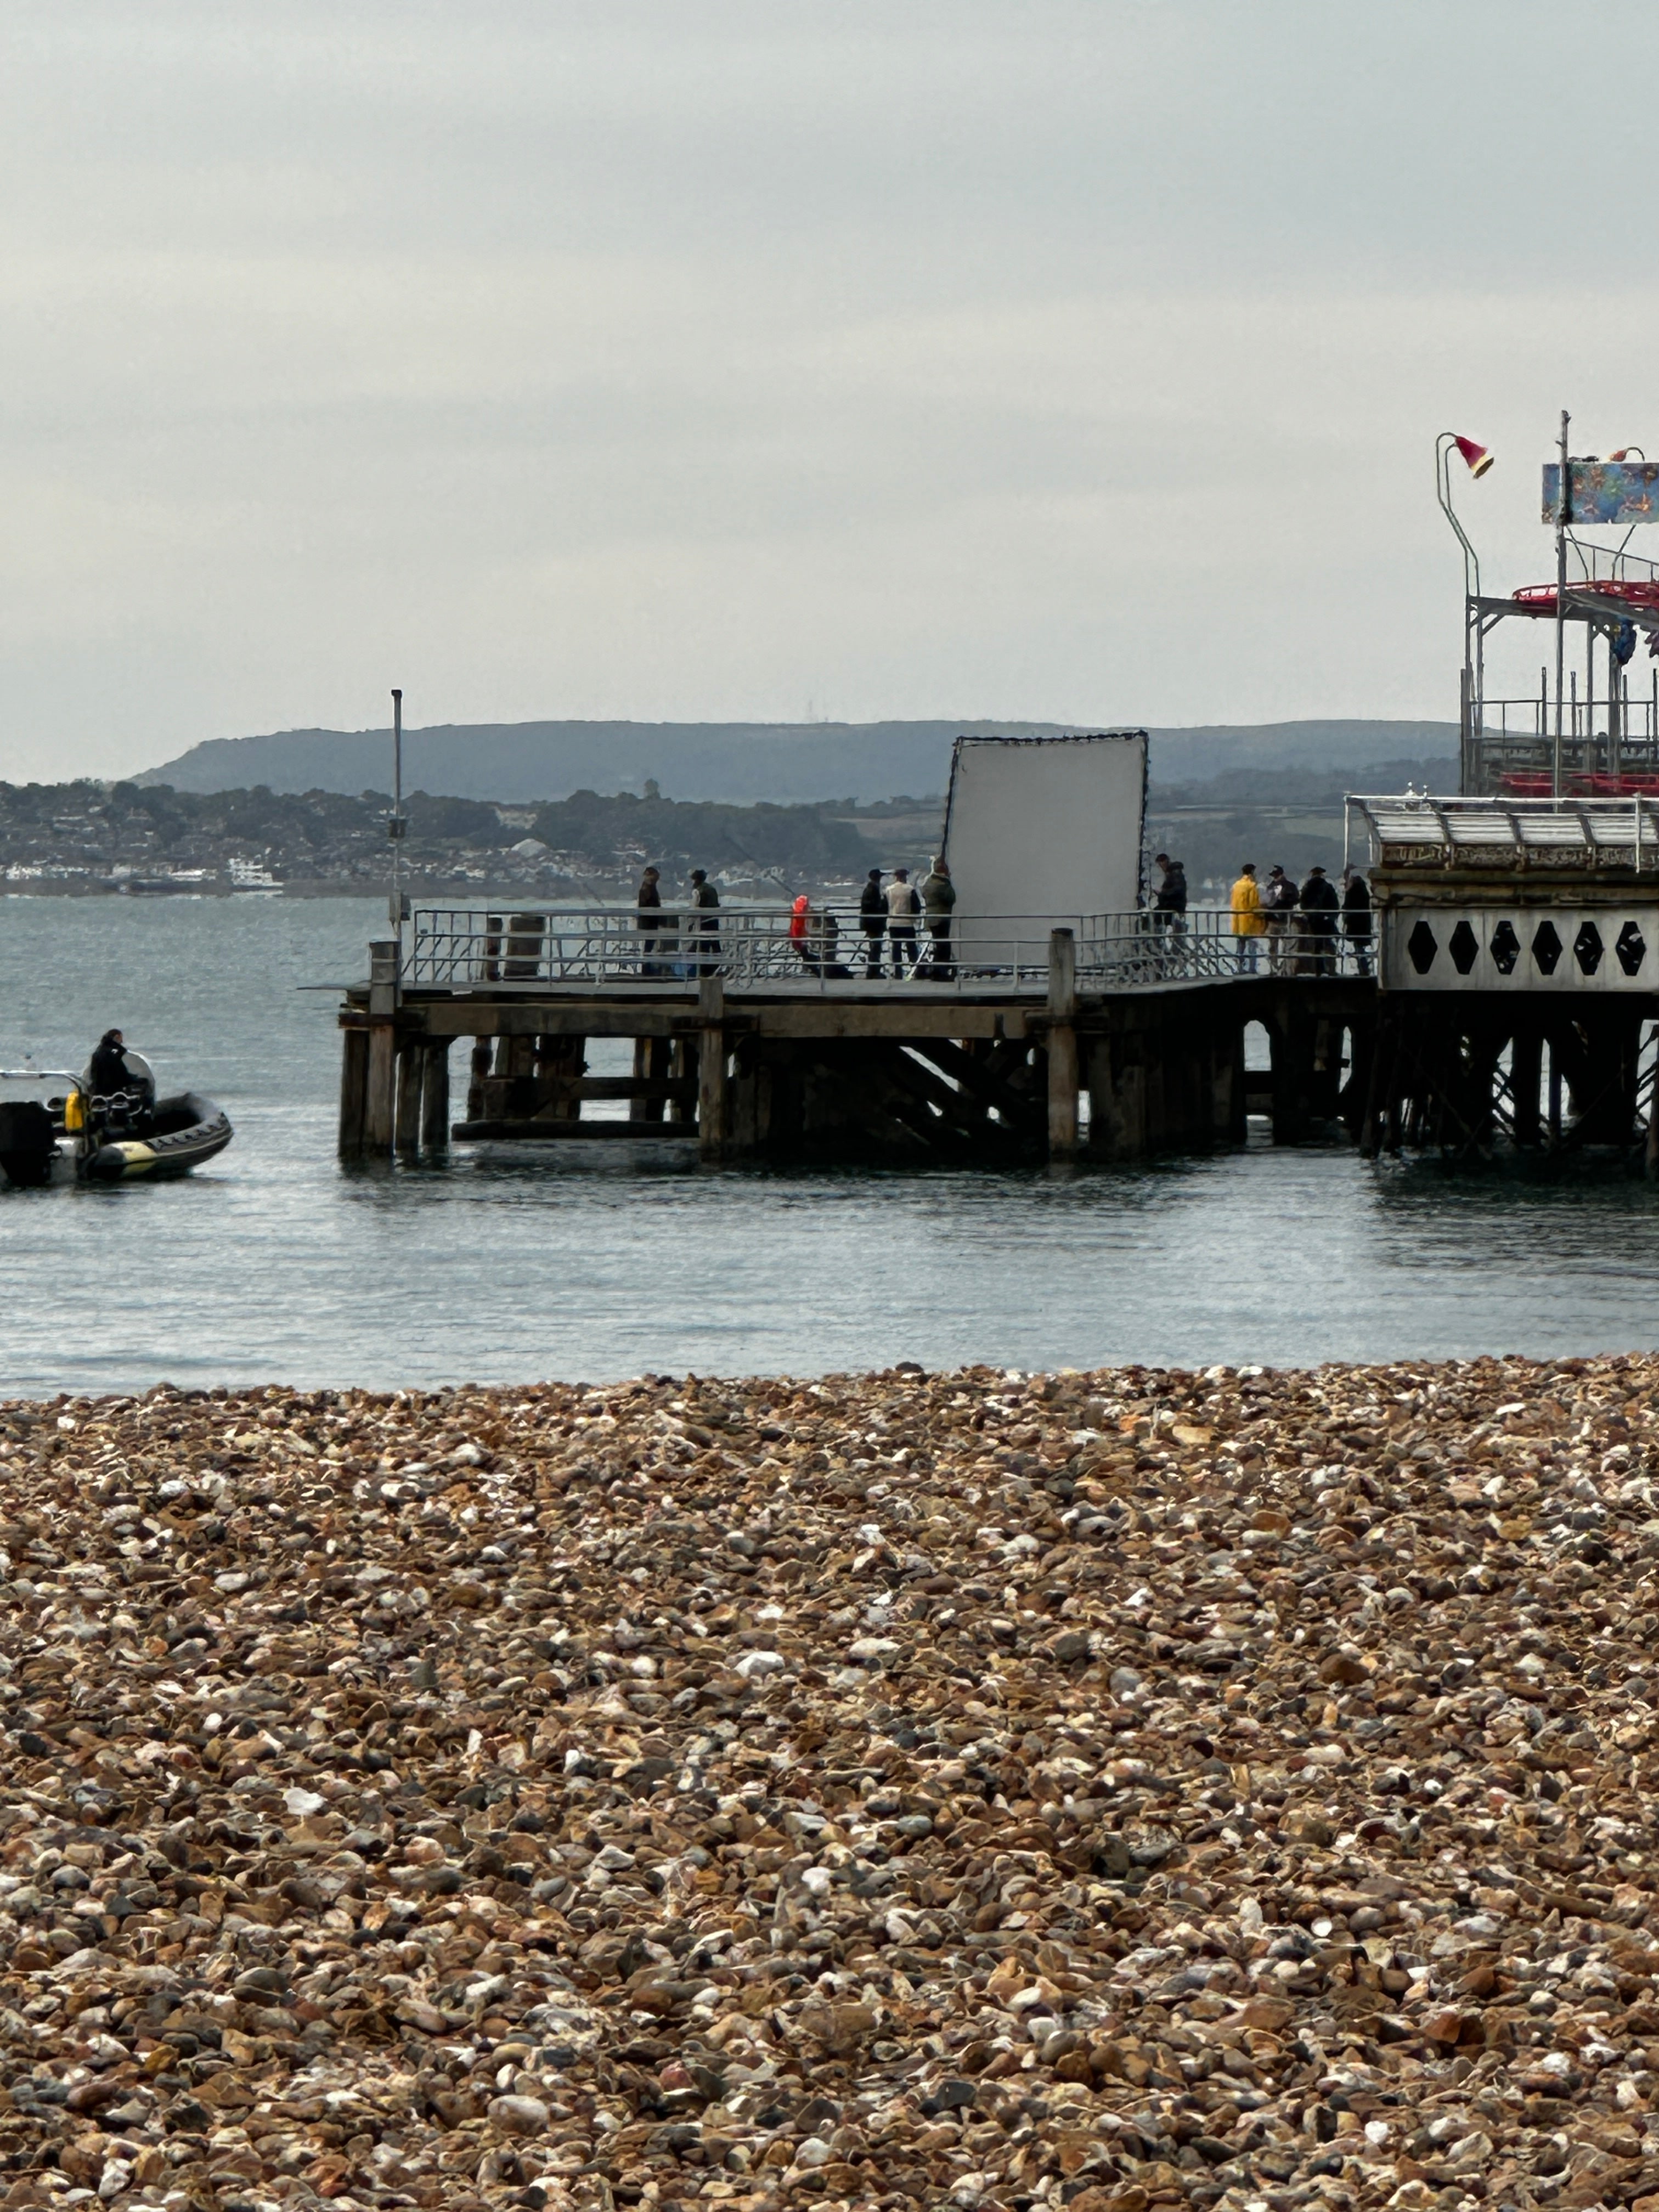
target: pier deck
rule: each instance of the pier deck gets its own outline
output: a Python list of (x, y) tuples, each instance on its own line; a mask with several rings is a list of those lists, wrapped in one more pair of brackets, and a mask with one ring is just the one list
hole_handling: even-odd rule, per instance
[[(1248, 1113), (1267, 1112), (1282, 1143), (1339, 1121), (1358, 1139), (1369, 1070), (1375, 987), (1337, 942), (1282, 947), (1273, 971), (1244, 972), (1226, 915), (1201, 915), (1177, 931), (1145, 915), (1088, 918), (1038, 935), (1021, 919), (965, 931), (914, 974), (870, 975), (862, 941), (803, 945), (781, 933), (780, 917), (723, 915), (707, 933), (670, 916), (643, 937), (632, 915), (419, 916), (412, 954), (377, 945), (371, 981), (346, 993), (340, 1142), (343, 1156), (436, 1153), (449, 1141), (688, 1142), (716, 1160), (852, 1153), (912, 1160), (1132, 1159), (1163, 1151), (1202, 1151), (1243, 1142)], [(601, 1038), (633, 1042), (630, 1075), (590, 1075), (586, 1048)], [(465, 1114), (450, 1121), (448, 1063), (453, 1042), (472, 1039)], [(1272, 1072), (1246, 1073), (1245, 1031), (1256, 1022), (1267, 1035)]]

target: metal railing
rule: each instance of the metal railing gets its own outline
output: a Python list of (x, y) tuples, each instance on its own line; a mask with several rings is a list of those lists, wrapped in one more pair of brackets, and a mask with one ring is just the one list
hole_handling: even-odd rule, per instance
[(1073, 929), (1078, 988), (1089, 993), (1168, 987), (1256, 972), (1315, 975), (1370, 973), (1370, 936), (1350, 937), (1340, 914), (1263, 915), (1261, 934), (1237, 937), (1228, 909), (1195, 908), (1181, 916), (1146, 909), (1078, 917), (957, 915), (942, 939), (919, 916), (913, 938), (866, 936), (857, 909), (830, 904), (799, 920), (785, 908), (662, 909), (548, 908), (515, 913), (418, 908), (402, 975), (405, 988), (455, 992), (568, 991), (696, 995), (702, 978), (718, 975), (728, 991), (860, 993), (878, 986), (886, 993), (1047, 994), (1054, 927)]
[(1659, 562), (1626, 551), (1623, 544), (1617, 547), (1609, 547), (1580, 538), (1571, 530), (1565, 533), (1569, 567), (1568, 586), (1606, 581), (1650, 583), (1659, 580)]
[[(1621, 699), (1620, 714), (1611, 717), (1605, 696), (1591, 702), (1570, 696), (1563, 715), (1563, 745), (1582, 746), (1586, 741), (1604, 750), (1615, 738), (1626, 758), (1640, 753), (1651, 755), (1659, 743), (1659, 690), (1653, 696)], [(1552, 706), (1540, 694), (1513, 698), (1485, 697), (1479, 735), (1490, 756), (1509, 746), (1530, 755), (1553, 744)]]

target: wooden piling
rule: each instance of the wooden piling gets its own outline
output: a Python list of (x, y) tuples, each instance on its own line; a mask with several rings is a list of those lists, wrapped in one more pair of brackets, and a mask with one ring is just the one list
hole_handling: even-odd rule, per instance
[(642, 1122), (653, 1118), (647, 1088), (652, 1076), (652, 1047), (656, 1039), (641, 1034), (635, 1038), (633, 1057), (633, 1078), (635, 1087), (629, 1102), (629, 1121)]
[(1537, 1150), (1540, 1141), (1540, 1099), (1543, 1041), (1540, 1030), (1534, 1024), (1517, 1030), (1510, 1042), (1510, 1120), (1513, 1141), (1519, 1149)]
[(580, 1119), (582, 1097), (594, 1095), (582, 1087), (586, 1072), (586, 1039), (580, 1036), (541, 1035), (535, 1041), (537, 1075), (537, 1118), (571, 1123)]
[(701, 1157), (706, 1159), (721, 1158), (726, 1150), (727, 1089), (726, 1042), (724, 1032), (724, 988), (719, 975), (704, 975), (699, 979), (698, 995), (699, 1036), (697, 1054), (698, 1077), (698, 1135)]
[(394, 1029), (389, 1023), (373, 1024), (370, 1030), (364, 1145), (364, 1153), (368, 1156), (390, 1156), (394, 1145), (397, 1077), (397, 1059)]
[(465, 1119), (471, 1122), (484, 1119), (485, 1105), (484, 1081), (490, 1075), (494, 1049), (494, 1040), (487, 1036), (475, 1036), (471, 1055), (466, 1099)]
[(421, 1124), (423, 1076), (427, 1056), (425, 1040), (417, 1036), (405, 1036), (399, 1042), (397, 1052), (394, 1148), (397, 1158), (411, 1161), (418, 1157)]
[(422, 1089), (421, 1150), (428, 1159), (436, 1158), (447, 1152), (450, 1143), (449, 1042), (448, 1039), (428, 1040), (424, 1054), (425, 1063)]
[(370, 942), (369, 1042), (363, 1150), (370, 1156), (389, 1157), (393, 1148), (396, 1121), (397, 1059), (395, 1021), (398, 994), (399, 946), (396, 939)]
[[(669, 1079), (673, 1083), (688, 1084), (695, 1080), (697, 1047), (694, 1042), (680, 1037), (672, 1041), (670, 1052)], [(689, 1091), (681, 1091), (672, 1094), (667, 1103), (667, 1121), (683, 1128), (690, 1123), (691, 1118)]]
[(1048, 1000), (1048, 1124), (1049, 1156), (1055, 1158), (1073, 1157), (1078, 1149), (1079, 1075), (1076, 1027), (1076, 955), (1073, 932), (1058, 928), (1050, 933)]
[(337, 1148), (341, 1160), (359, 1160), (364, 1149), (370, 1038), (368, 1028), (354, 1025), (342, 1031), (342, 1064)]

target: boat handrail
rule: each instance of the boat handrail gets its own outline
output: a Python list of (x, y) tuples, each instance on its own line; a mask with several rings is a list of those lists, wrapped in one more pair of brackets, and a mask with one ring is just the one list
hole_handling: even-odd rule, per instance
[(78, 1091), (84, 1091), (87, 1087), (82, 1077), (65, 1071), (41, 1069), (9, 1070), (0, 1068), (0, 1081), (8, 1082), (34, 1081), (58, 1081), (69, 1083)]

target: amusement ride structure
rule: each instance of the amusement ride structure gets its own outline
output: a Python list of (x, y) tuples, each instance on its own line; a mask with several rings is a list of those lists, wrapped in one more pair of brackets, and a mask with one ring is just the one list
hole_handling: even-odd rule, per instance
[[(1461, 544), (1465, 570), (1464, 654), (1461, 688), (1461, 790), (1464, 795), (1558, 799), (1659, 796), (1659, 563), (1627, 550), (1637, 526), (1659, 521), (1659, 465), (1630, 446), (1604, 459), (1569, 454), (1569, 415), (1562, 413), (1558, 459), (1543, 469), (1542, 520), (1554, 527), (1555, 577), (1497, 597), (1483, 590), (1479, 557), (1455, 512), (1452, 497), (1452, 458), (1458, 455), (1477, 479), (1492, 469), (1493, 455), (1470, 438), (1443, 432), (1436, 444), (1436, 495)], [(1486, 686), (1489, 641), (1503, 624), (1550, 624), (1550, 655), (1540, 664), (1538, 689), (1524, 696), (1492, 696)], [(1646, 687), (1632, 664), (1644, 635), (1655, 662)], [(1593, 527), (1623, 530), (1616, 545), (1595, 542), (1582, 533)]]

